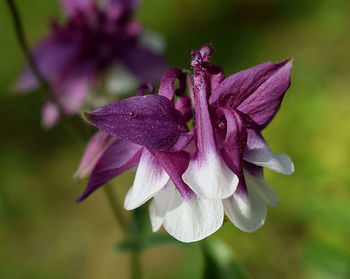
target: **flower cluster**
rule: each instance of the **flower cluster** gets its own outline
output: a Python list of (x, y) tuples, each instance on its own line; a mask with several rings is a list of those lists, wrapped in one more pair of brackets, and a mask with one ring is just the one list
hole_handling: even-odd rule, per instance
[[(138, 1), (126, 0), (106, 0), (97, 2), (93, 0), (59, 0), (68, 21), (62, 25), (54, 20), (52, 24), (52, 32), (37, 45), (33, 52), (34, 59), (41, 73), (50, 84), (53, 101), (43, 106), (43, 121), (46, 126), (52, 126), (59, 118), (59, 106), (64, 114), (69, 115), (75, 114), (84, 102), (92, 83), (96, 80), (97, 76), (107, 70), (116, 63), (122, 64), (134, 76), (141, 82), (157, 82), (167, 67), (163, 60), (156, 54), (142, 46), (140, 39), (142, 32), (142, 25), (131, 18)], [(25, 92), (32, 91), (38, 87), (38, 81), (29, 67), (25, 68), (17, 82), (17, 90)]]
[[(124, 206), (129, 210), (137, 208), (152, 198), (149, 209), (153, 231), (157, 231), (162, 225), (173, 236), (182, 242), (190, 242), (202, 239), (218, 230), (223, 222), (225, 213), (232, 222), (243, 231), (252, 232), (263, 226), (267, 212), (267, 206), (277, 206), (279, 202), (277, 193), (264, 182), (263, 167), (288, 175), (294, 172), (293, 163), (287, 155), (273, 153), (260, 133), (270, 122), (278, 110), (285, 93), (290, 84), (291, 59), (275, 64), (269, 61), (225, 78), (221, 68), (210, 63), (210, 58), (213, 52), (212, 46), (205, 46), (199, 51), (193, 50), (191, 64), (193, 75), (172, 68), (163, 75), (158, 94), (143, 95), (147, 88), (152, 94), (153, 88), (146, 86), (139, 89), (135, 97), (128, 98), (103, 107), (85, 115), (86, 119), (101, 130), (90, 141), (76, 175), (80, 177), (91, 176), (86, 190), (77, 201), (81, 201), (105, 183), (128, 169), (138, 165), (134, 182), (126, 196)], [(187, 124), (193, 117), (193, 128), (190, 130)], [(176, 80), (179, 84), (178, 89), (173, 88)], [(185, 96), (186, 89), (190, 96)]]

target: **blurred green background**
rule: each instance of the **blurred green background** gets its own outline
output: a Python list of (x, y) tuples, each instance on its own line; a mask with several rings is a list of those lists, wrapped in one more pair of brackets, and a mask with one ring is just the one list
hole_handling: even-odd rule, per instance
[[(227, 75), (268, 60), (277, 62), (293, 55), (295, 63), (292, 73), (292, 85), (285, 98), (281, 110), (264, 134), (273, 150), (289, 154), (295, 162), (296, 173), (289, 177), (266, 171), (266, 181), (278, 191), (282, 202), (278, 208), (270, 208), (266, 224), (258, 231), (252, 234), (241, 232), (228, 221), (214, 236), (223, 240), (234, 250), (236, 257), (253, 278), (279, 278), (340, 279), (350, 278), (350, 54), (350, 2), (346, 0), (219, 0), (144, 0), (136, 16), (147, 28), (163, 35), (167, 42), (165, 55), (172, 66), (187, 68), (191, 49), (200, 48), (203, 44), (211, 43), (215, 46), (214, 62), (222, 65)], [(115, 253), (114, 245), (124, 237), (115, 223), (103, 192), (99, 191), (83, 203), (78, 205), (74, 201), (86, 184), (73, 182), (72, 176), (80, 160), (84, 147), (62, 124), (47, 132), (40, 127), (40, 94), (16, 95), (11, 90), (15, 79), (25, 61), (17, 43), (5, 1), (0, 1), (0, 112), (1, 120), (0, 155), (0, 278), (63, 278), (68, 279), (129, 278), (128, 252)], [(197, 244), (187, 246), (163, 245), (146, 250), (142, 256), (145, 278), (201, 278), (203, 259)], [(17, 0), (31, 46), (47, 33), (49, 18), (62, 16), (55, 0)], [(131, 171), (112, 181), (121, 199), (133, 181)], [(66, 121), (70, 124), (81, 120), (77, 117)]]

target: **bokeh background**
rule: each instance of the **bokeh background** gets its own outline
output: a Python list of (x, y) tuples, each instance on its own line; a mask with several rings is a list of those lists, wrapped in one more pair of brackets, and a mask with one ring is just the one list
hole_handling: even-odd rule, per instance
[[(296, 172), (289, 177), (265, 170), (266, 181), (278, 191), (281, 201), (279, 208), (270, 208), (266, 224), (258, 231), (252, 234), (241, 232), (228, 221), (213, 237), (226, 241), (234, 251), (237, 260), (248, 272), (252, 278), (274, 278), (343, 279), (350, 278), (350, 160), (350, 2), (346, 0), (166, 0), (144, 0), (136, 16), (146, 28), (161, 33), (167, 43), (165, 57), (172, 66), (187, 68), (191, 49), (200, 48), (203, 44), (212, 43), (215, 48), (214, 62), (222, 65), (226, 73), (230, 74), (268, 60), (279, 61), (291, 56), (295, 59), (291, 88), (287, 93), (280, 111), (264, 134), (273, 150), (289, 154), (295, 162)], [(74, 183), (72, 176), (79, 162), (85, 143), (79, 140), (68, 127), (74, 122), (86, 125), (78, 116), (48, 131), (40, 127), (40, 94), (15, 95), (12, 90), (13, 83), (25, 61), (18, 45), (5, 1), (0, 1), (0, 116), (1, 122), (0, 155), (0, 278), (66, 279), (129, 278), (129, 252), (115, 252), (115, 244), (124, 237), (115, 223), (103, 191), (99, 191), (83, 203), (77, 205), (74, 200), (83, 190), (85, 183)], [(145, 278), (201, 278), (203, 259), (198, 245), (177, 246), (170, 244), (149, 248), (142, 256)], [(31, 46), (47, 33), (50, 18), (62, 16), (55, 0), (17, 0)], [(132, 171), (112, 181), (121, 201), (132, 181)]]

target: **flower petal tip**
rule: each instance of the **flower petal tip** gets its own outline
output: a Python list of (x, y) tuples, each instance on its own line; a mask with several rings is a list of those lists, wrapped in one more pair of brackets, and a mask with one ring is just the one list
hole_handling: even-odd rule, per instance
[(85, 118), (89, 123), (91, 118), (91, 113), (87, 112), (83, 112), (82, 115), (83, 113), (83, 118)]

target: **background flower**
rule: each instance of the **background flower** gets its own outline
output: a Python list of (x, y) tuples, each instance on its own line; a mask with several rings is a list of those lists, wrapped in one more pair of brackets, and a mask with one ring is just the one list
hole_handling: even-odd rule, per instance
[[(93, 83), (115, 64), (123, 65), (135, 79), (134, 82), (158, 82), (162, 74), (167, 67), (162, 58), (141, 44), (142, 27), (140, 23), (132, 19), (134, 11), (138, 6), (132, 1), (124, 0), (109, 0), (98, 2), (91, 0), (84, 1), (74, 0), (70, 1), (62, 0), (60, 2), (67, 19), (62, 25), (54, 20), (51, 24), (51, 33), (40, 42), (33, 50), (33, 56), (42, 74), (49, 82), (54, 99), (62, 109), (64, 113), (70, 115), (74, 114), (79, 110), (86, 99), (88, 92), (92, 91)], [(38, 81), (28, 66), (23, 71), (17, 82), (17, 90), (22, 91), (32, 91), (38, 87)], [(121, 74), (123, 79), (131, 79), (119, 71), (116, 75)]]

